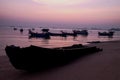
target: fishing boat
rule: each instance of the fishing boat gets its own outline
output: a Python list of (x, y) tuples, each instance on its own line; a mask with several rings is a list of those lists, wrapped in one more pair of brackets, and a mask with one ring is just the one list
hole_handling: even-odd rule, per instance
[(101, 36), (113, 36), (114, 32), (110, 31), (108, 32), (98, 32), (98, 35)]
[(43, 27), (42, 32), (49, 32), (49, 29), (44, 28)]
[(77, 34), (73, 32), (74, 33), (64, 32), (62, 30), (62, 34), (66, 35), (67, 36), (75, 36), (73, 37), (77, 36)]
[(49, 32), (41, 33), (37, 33), (30, 30), (29, 31), (29, 38), (39, 38), (50, 39), (50, 35)]
[(71, 36), (75, 36), (73, 37), (77, 36), (77, 34), (73, 32), (73, 33), (66, 32), (61, 30), (60, 33), (57, 33), (49, 32), (49, 29), (44, 28), (43, 27), (42, 32), (47, 33), (51, 36), (57, 36), (64, 37)]
[(29, 71), (34, 70), (42, 70), (48, 68), (46, 69), (53, 67), (65, 64), (70, 62), (78, 58), (84, 56), (82, 55), (86, 55), (94, 53), (103, 50), (101, 49), (96, 47), (96, 46), (91, 47), (80, 45), (82, 44), (76, 44), (78, 45), (74, 45), (66, 47), (50, 48), (46, 48), (30, 45), (32, 46), (21, 48), (18, 46), (10, 45), (12, 46), (6, 46), (5, 50), (7, 55), (8, 56), (10, 61), (15, 68), (17, 69)]
[(86, 30), (80, 30), (82, 31), (78, 30), (73, 30), (73, 33), (80, 35), (88, 35), (88, 31)]
[(49, 32), (50, 36), (58, 36), (62, 37), (66, 37), (68, 36), (64, 33), (54, 33), (50, 32), (50, 34)]
[(109, 30), (116, 31), (120, 31), (120, 28), (112, 28)]

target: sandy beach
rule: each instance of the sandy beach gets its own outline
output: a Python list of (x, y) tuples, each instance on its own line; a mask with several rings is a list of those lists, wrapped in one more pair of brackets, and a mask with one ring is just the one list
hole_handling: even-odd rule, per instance
[(0, 56), (0, 80), (120, 80), (120, 41), (108, 41), (110, 42), (94, 43), (90, 44), (90, 46), (96, 46), (103, 49), (103, 51), (102, 52), (98, 52), (94, 54), (93, 54), (80, 58), (73, 62), (69, 64), (59, 67), (49, 70), (41, 72), (31, 73), (23, 71), (17, 70), (11, 65), (7, 56)]

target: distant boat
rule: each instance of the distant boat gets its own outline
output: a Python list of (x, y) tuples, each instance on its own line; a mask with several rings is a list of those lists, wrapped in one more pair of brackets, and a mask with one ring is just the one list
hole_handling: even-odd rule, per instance
[(77, 34), (73, 32), (74, 33), (70, 33), (61, 31), (62, 33), (63, 34), (67, 36), (75, 36), (73, 37), (77, 36)]
[(101, 36), (113, 36), (114, 32), (110, 31), (111, 32), (98, 32), (98, 35)]
[(48, 33), (51, 35), (49, 36), (56, 36), (65, 37), (70, 36), (74, 36), (74, 37), (78, 35), (74, 33), (70, 33), (62, 31), (60, 32), (62, 33), (50, 33), (52, 32)]
[(67, 63), (76, 59), (80, 57), (81, 56), (91, 54), (95, 52), (101, 51), (103, 49), (100, 49), (94, 46), (92, 47), (84, 46), (80, 44), (78, 44), (76, 45), (69, 46), (67, 47), (51, 48), (46, 48), (34, 46), (31, 46), (23, 48), (17, 47), (13, 45), (9, 46), (6, 46), (5, 50), (7, 55), (8, 56), (10, 61), (12, 64), (16, 69), (25, 70), (29, 71), (30, 70), (42, 70), (46, 68), (50, 68), (52, 67), (61, 65)]
[(65, 36), (67, 36), (61, 33), (52, 33), (47, 31), (49, 30), (45, 29), (42, 29), (42, 33), (40, 33), (34, 32), (29, 29), (29, 38), (39, 38), (50, 39), (51, 36), (63, 36), (61, 37)]
[(49, 29), (47, 29), (43, 28), (42, 31), (43, 32), (49, 32)]
[(66, 37), (66, 35), (62, 33), (55, 33), (49, 32), (50, 36), (57, 36)]
[(17, 28), (13, 28), (13, 30), (17, 30)]
[(84, 35), (88, 35), (88, 31), (86, 30), (80, 30), (82, 31), (78, 30), (74, 30), (72, 31), (76, 34)]
[(20, 31), (22, 34), (24, 30), (21, 28)]
[(29, 31), (29, 38), (39, 38), (50, 39), (50, 34), (48, 33), (36, 33), (30, 30)]
[(112, 28), (109, 30), (116, 31), (120, 31), (120, 28)]
[(36, 28), (32, 28), (32, 31), (36, 30), (34, 29)]
[(61, 33), (55, 33), (49, 32), (49, 29), (47, 29), (43, 28), (42, 31), (44, 33), (48, 33), (50, 37), (51, 36), (60, 36), (65, 37), (68, 36), (64, 33), (66, 32), (61, 31)]

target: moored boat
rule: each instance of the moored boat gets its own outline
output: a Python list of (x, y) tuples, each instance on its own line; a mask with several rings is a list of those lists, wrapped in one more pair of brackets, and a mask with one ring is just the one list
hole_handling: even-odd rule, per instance
[(20, 32), (22, 33), (24, 31), (21, 27)]
[(13, 29), (14, 31), (18, 29), (14, 27)]
[(30, 30), (29, 31), (29, 38), (39, 38), (50, 39), (50, 34), (48, 32), (44, 33), (36, 33)]
[(116, 31), (120, 31), (120, 28), (112, 28), (109, 30)]
[(114, 34), (115, 33), (111, 31), (109, 32), (98, 32), (98, 35), (101, 36), (113, 36)]
[(74, 33), (78, 35), (88, 35), (88, 31), (86, 30), (80, 30), (82, 31), (78, 30), (73, 30)]
[(25, 70), (29, 71), (30, 70), (40, 70), (53, 67), (54, 66), (56, 66), (67, 63), (76, 59), (80, 57), (81, 56), (94, 53), (95, 52), (101, 51), (103, 49), (100, 49), (94, 46), (92, 47), (84, 46), (80, 44), (76, 45), (74, 45), (66, 47), (52, 48), (46, 48), (34, 46), (31, 46), (23, 48), (18, 47), (13, 45), (9, 46), (6, 46), (5, 50), (7, 55), (8, 56), (10, 61), (12, 64), (16, 69)]

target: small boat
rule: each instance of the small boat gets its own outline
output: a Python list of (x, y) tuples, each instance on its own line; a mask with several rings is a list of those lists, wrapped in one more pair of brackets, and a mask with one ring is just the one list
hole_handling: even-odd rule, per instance
[(49, 36), (58, 36), (63, 37), (67, 37), (67, 34), (65, 33), (50, 33), (52, 32), (48, 33), (51, 35)]
[(49, 32), (49, 29), (47, 29), (43, 28), (42, 31), (45, 32)]
[(67, 36), (75, 36), (73, 37), (77, 36), (77, 34), (73, 32), (74, 33), (70, 33), (61, 31), (62, 33), (63, 34)]
[(116, 31), (120, 31), (120, 28), (112, 28), (109, 30)]
[(18, 29), (14, 27), (13, 29), (14, 31)]
[(61, 35), (64, 37), (70, 36), (74, 36), (74, 37), (78, 35), (75, 33), (70, 33), (62, 31), (61, 30)]
[(50, 39), (50, 34), (48, 32), (44, 33), (36, 33), (30, 30), (29, 31), (29, 38), (39, 38)]
[(88, 35), (88, 31), (86, 30), (80, 30), (82, 31), (78, 30), (74, 30), (72, 31), (76, 34), (83, 35)]
[(113, 36), (114, 32), (110, 31), (108, 32), (98, 32), (98, 35), (101, 36)]
[(22, 34), (24, 30), (21, 28), (20, 31)]
[(74, 36), (74, 37), (78, 35), (75, 33), (70, 33), (62, 31), (60, 32), (62, 33), (51, 33), (50, 31), (50, 36), (58, 36), (65, 37), (70, 36)]
[(59, 36), (63, 37), (65, 35), (61, 33), (54, 33), (50, 32), (50, 34), (49, 32), (50, 36)]
[(46, 48), (30, 45), (32, 46), (21, 48), (13, 45), (9, 46), (6, 46), (5, 50), (7, 55), (8, 56), (10, 61), (12, 64), (16, 69), (29, 71), (36, 70), (42, 70), (48, 68), (46, 69), (51, 68), (57, 66), (59, 66), (70, 62), (71, 61), (72, 61), (80, 57), (81, 56), (90, 54), (103, 50), (101, 49), (96, 47), (96, 46), (91, 47), (80, 45), (82, 44), (76, 44), (78, 45), (74, 45), (66, 47), (50, 48)]

